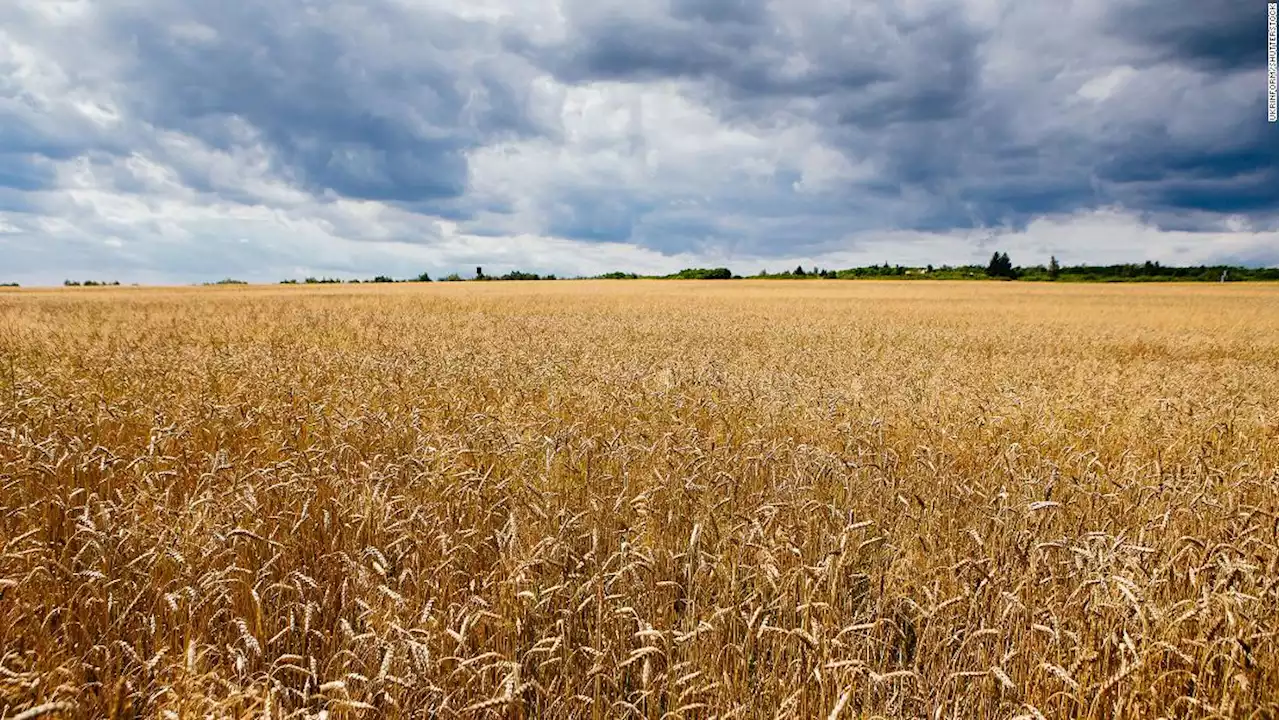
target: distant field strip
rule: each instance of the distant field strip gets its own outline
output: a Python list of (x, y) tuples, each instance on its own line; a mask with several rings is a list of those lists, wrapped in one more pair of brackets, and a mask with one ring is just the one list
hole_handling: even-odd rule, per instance
[(583, 281), (168, 289), (0, 290), (0, 717), (469, 718), (1036, 718), (1277, 717), (1277, 482), (1280, 333), (1276, 284), (1120, 285), (937, 283)]

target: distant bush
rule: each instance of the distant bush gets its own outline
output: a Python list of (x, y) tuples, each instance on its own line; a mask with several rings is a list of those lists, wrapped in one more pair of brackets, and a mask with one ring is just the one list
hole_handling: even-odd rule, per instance
[(727, 279), (732, 279), (733, 275), (729, 269), (721, 267), (722, 268), (688, 268), (667, 277), (680, 280), (681, 279), (712, 280)]
[(249, 284), (245, 281), (230, 278), (226, 278), (212, 283), (205, 283), (205, 285), (245, 285)]
[(637, 279), (640, 277), (635, 273), (630, 273), (615, 271), (596, 276), (600, 279)]
[(541, 276), (535, 273), (529, 273), (516, 270), (507, 273), (497, 278), (500, 280), (542, 280)]
[(423, 272), (415, 278), (415, 282), (432, 282), (432, 278), (430, 276), (427, 272)]
[(441, 282), (459, 282), (464, 281), (462, 277), (456, 273), (452, 273), (441, 279)]
[(394, 279), (388, 276), (383, 275), (379, 275), (374, 278), (371, 282), (376, 283), (393, 283), (396, 281)]

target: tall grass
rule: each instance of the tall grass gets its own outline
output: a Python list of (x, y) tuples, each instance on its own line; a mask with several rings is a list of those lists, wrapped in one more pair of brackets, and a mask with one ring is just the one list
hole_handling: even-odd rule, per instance
[(1277, 717), (1277, 319), (1274, 286), (1028, 287), (989, 284), (585, 283), (5, 293), (0, 307), (0, 717), (436, 717), (440, 718)]

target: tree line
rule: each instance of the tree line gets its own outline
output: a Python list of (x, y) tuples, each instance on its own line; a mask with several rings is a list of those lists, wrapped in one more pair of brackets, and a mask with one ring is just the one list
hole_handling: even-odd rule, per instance
[[(457, 273), (453, 273), (440, 278), (439, 282), (484, 281), (510, 281), (555, 280), (559, 278), (553, 274), (547, 274), (543, 275), (515, 270), (497, 276), (484, 274), (482, 267), (477, 267), (475, 276), (471, 278), (464, 278)], [(384, 283), (411, 283), (434, 282), (429, 273), (424, 272), (411, 278), (397, 279), (384, 275), (380, 275), (368, 280), (306, 277), (300, 284), (339, 284)], [(280, 280), (280, 284), (299, 284), (299, 280), (293, 279)]]
[[(1280, 268), (1256, 268), (1228, 265), (1170, 266), (1148, 261), (1140, 264), (1086, 265), (1064, 266), (1053, 256), (1045, 265), (1015, 266), (1007, 253), (995, 251), (987, 265), (940, 265), (910, 266), (883, 264), (833, 270), (816, 267), (807, 269), (802, 266), (778, 272), (761, 271), (748, 277), (754, 279), (869, 279), (877, 278), (958, 280), (965, 279), (1084, 282), (1188, 282), (1227, 282), (1280, 280)], [(733, 274), (728, 268), (690, 268), (668, 275), (643, 276), (632, 273), (614, 272), (596, 276), (601, 279), (740, 279), (745, 276)]]
[[(646, 275), (633, 272), (615, 271), (593, 276), (578, 276), (572, 279), (604, 279), (619, 280), (652, 279), (705, 280), (758, 279), (928, 279), (951, 280), (973, 279), (1080, 282), (1227, 282), (1280, 280), (1280, 268), (1255, 268), (1227, 265), (1170, 266), (1151, 261), (1126, 264), (1064, 266), (1053, 256), (1043, 265), (1015, 266), (1007, 253), (996, 251), (986, 265), (940, 265), (910, 266), (883, 264), (832, 270), (815, 266), (807, 269), (803, 266), (776, 272), (765, 270), (746, 276), (735, 274), (727, 267), (687, 268), (666, 275)], [(309, 276), (301, 280), (285, 278), (279, 284), (378, 284), (389, 283), (521, 281), (558, 280), (556, 275), (513, 270), (499, 275), (486, 275), (481, 267), (476, 267), (474, 275), (466, 278), (455, 272), (435, 279), (425, 272), (402, 280), (381, 274), (367, 280)], [(119, 281), (67, 280), (62, 283), (68, 287), (120, 286)], [(207, 285), (244, 285), (245, 281), (228, 278)], [(18, 287), (18, 283), (3, 283), (0, 287)]]

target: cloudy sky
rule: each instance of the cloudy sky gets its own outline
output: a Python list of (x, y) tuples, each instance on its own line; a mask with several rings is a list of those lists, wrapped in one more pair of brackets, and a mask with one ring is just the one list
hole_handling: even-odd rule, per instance
[(231, 277), (264, 282), (313, 274), (348, 277), (513, 269), (574, 275), (621, 269), (655, 273), (696, 265), (726, 265), (742, 273), (804, 265), (965, 263), (1005, 249), (1018, 264), (1139, 261), (1277, 264), (1277, 127), (1266, 122), (1266, 17), (1263, 3), (1238, 0), (897, 0), (257, 0), (5, 0), (0, 3), (0, 281), (55, 284), (68, 277), (188, 283)]

